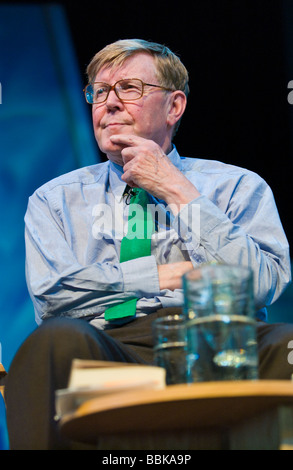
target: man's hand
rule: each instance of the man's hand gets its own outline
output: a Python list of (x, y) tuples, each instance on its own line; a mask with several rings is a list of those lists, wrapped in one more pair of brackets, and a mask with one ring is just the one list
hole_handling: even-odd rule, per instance
[(164, 153), (160, 146), (153, 141), (134, 135), (124, 135), (120, 134), (111, 136), (112, 142), (118, 144), (126, 146), (122, 149), (121, 153), (124, 164), (123, 168), (124, 172), (122, 176), (123, 181), (127, 182), (129, 186), (142, 188), (154, 196), (165, 201), (170, 207), (175, 214), (179, 212), (181, 207), (199, 196), (200, 194), (193, 184), (176, 168)]
[(159, 281), (161, 290), (168, 289), (173, 290), (182, 288), (182, 276), (187, 272), (193, 269), (192, 263), (188, 261), (183, 261), (185, 262), (180, 262), (162, 265), (158, 266)]

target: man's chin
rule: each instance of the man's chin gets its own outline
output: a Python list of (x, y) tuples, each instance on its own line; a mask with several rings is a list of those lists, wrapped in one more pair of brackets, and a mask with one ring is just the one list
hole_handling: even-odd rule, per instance
[(107, 157), (109, 161), (110, 161), (122, 167), (123, 167), (124, 164), (121, 156), (114, 156), (111, 154), (106, 154)]
[(109, 160), (119, 165), (123, 166), (123, 162), (121, 154), (121, 152), (125, 146), (126, 145), (114, 144), (110, 141), (106, 141), (104, 145), (103, 144), (99, 145), (100, 150), (106, 155)]
[(122, 147), (117, 145), (113, 146), (110, 146), (113, 148), (101, 148), (100, 146), (100, 149), (106, 156), (110, 161), (117, 164), (121, 166), (123, 166), (123, 160), (121, 154)]

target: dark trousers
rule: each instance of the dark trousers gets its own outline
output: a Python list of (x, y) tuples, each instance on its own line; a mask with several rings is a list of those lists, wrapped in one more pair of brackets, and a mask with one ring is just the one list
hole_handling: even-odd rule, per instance
[[(75, 320), (64, 318), (59, 318), (47, 320), (29, 336), (18, 351), (10, 367), (5, 386), (5, 395), (7, 410), (7, 422), (11, 449), (28, 449), (32, 450), (51, 449), (76, 449), (81, 448), (76, 443), (68, 442), (60, 434), (58, 430), (58, 423), (54, 420), (55, 410), (54, 404), (55, 390), (67, 387), (71, 366), (72, 358), (153, 364), (151, 325), (152, 321), (158, 316), (176, 311), (176, 309), (162, 309), (157, 312), (124, 325), (104, 332), (100, 331), (83, 320)], [(288, 358), (290, 351), (288, 344), (293, 338), (293, 324), (274, 324), (258, 323), (259, 367), (259, 379), (283, 380), (291, 379), (293, 372), (293, 365), (289, 363)]]

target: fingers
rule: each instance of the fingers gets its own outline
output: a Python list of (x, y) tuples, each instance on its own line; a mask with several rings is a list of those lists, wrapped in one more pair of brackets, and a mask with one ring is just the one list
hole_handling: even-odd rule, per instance
[(180, 262), (163, 265), (158, 265), (158, 271), (160, 287), (161, 290), (168, 289), (173, 290), (182, 288), (182, 276), (187, 272), (193, 269), (192, 263), (188, 261), (183, 261), (185, 262)]
[(124, 163), (126, 163), (134, 158), (139, 155), (147, 155), (152, 156), (155, 158), (166, 156), (161, 148), (161, 147), (151, 140), (146, 139), (142, 137), (134, 135), (128, 135), (118, 134), (110, 137), (111, 141), (116, 144), (124, 147), (121, 152), (122, 157)]
[(116, 144), (122, 146), (121, 154), (124, 165), (122, 179), (131, 186), (135, 185), (143, 188), (152, 193), (160, 179), (165, 175), (165, 171), (161, 167), (165, 159), (169, 161), (168, 159), (159, 145), (153, 141), (136, 135), (126, 135), (121, 134), (111, 136), (111, 141)]
[(174, 214), (178, 213), (181, 207), (201, 195), (197, 189), (180, 171), (170, 160), (165, 154), (161, 147), (154, 141), (135, 135), (128, 135), (120, 134), (110, 136), (112, 142), (121, 146), (121, 155), (124, 162), (122, 180), (132, 186), (140, 187), (156, 197), (163, 200), (174, 208)]
[(140, 145), (146, 142), (148, 140), (139, 136), (126, 134), (115, 134), (110, 137), (110, 139), (113, 143), (118, 144), (132, 146), (136, 145)]

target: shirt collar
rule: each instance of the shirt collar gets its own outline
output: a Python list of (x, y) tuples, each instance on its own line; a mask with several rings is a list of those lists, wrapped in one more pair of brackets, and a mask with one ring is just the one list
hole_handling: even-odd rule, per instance
[(123, 167), (117, 164), (110, 161), (110, 172), (109, 177), (110, 187), (114, 195), (115, 199), (119, 202), (121, 202), (126, 186), (125, 182), (121, 180), (121, 177), (123, 173)]
[(171, 162), (181, 171), (182, 169), (182, 165), (180, 156), (175, 146), (173, 144), (173, 147), (170, 153), (167, 155)]
[[(111, 161), (109, 163), (110, 170), (109, 171), (109, 177), (110, 187), (114, 195), (115, 199), (119, 202), (121, 202), (126, 187), (126, 183), (121, 179), (123, 172), (123, 167)], [(181, 160), (179, 155), (175, 146), (173, 146), (171, 152), (167, 155), (171, 162), (181, 171)]]

